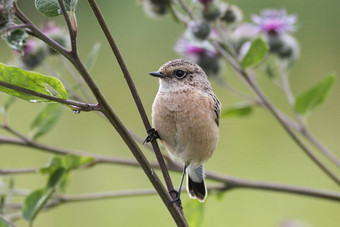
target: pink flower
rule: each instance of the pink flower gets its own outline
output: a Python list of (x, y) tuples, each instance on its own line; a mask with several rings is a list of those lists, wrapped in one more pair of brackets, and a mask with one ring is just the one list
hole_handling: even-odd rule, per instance
[(217, 55), (217, 53), (214, 48), (208, 41), (198, 41), (190, 39), (188, 39), (185, 37), (181, 37), (177, 42), (175, 46), (175, 51), (181, 55), (184, 56), (193, 57), (201, 55), (206, 55), (213, 56)]
[(279, 11), (280, 10), (271, 9), (267, 9), (262, 11), (260, 15), (252, 15), (252, 20), (255, 25), (256, 25), (258, 30), (265, 33), (271, 34), (275, 34), (289, 32), (293, 32), (296, 30), (295, 23), (297, 22), (297, 18), (296, 15), (287, 15), (286, 10), (283, 9)]
[(31, 54), (37, 47), (38, 46), (36, 41), (32, 39), (28, 39), (26, 42), (26, 43), (23, 49), (25, 55)]

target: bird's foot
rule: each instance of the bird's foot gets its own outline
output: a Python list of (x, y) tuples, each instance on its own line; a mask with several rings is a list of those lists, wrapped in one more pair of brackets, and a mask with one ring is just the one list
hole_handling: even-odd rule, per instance
[(173, 193), (177, 196), (171, 201), (169, 205), (173, 204), (174, 203), (180, 208), (182, 209), (182, 205), (180, 197), (180, 192), (179, 192), (175, 190), (173, 190), (169, 191), (170, 194)]
[(152, 128), (148, 130), (147, 131), (148, 135), (145, 139), (143, 143), (143, 144), (147, 143), (152, 142), (155, 140), (160, 138), (160, 137), (157, 131), (153, 128)]

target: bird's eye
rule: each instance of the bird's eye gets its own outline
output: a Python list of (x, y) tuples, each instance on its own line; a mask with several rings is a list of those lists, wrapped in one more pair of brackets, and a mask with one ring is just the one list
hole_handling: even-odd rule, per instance
[(176, 77), (181, 78), (182, 78), (187, 74), (185, 72), (181, 70), (177, 70), (175, 73)]

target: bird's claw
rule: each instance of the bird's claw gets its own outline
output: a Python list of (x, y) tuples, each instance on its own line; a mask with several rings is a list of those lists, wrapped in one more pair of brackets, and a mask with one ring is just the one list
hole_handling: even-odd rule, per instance
[(143, 144), (148, 143), (160, 138), (160, 137), (157, 131), (153, 128), (152, 128), (148, 130), (147, 131), (148, 135), (144, 141)]
[(172, 200), (169, 205), (173, 204), (174, 203), (180, 208), (182, 209), (182, 205), (180, 197), (180, 193), (179, 192), (175, 190), (173, 190), (169, 191), (170, 195), (172, 193), (176, 194), (176, 195), (175, 199)]

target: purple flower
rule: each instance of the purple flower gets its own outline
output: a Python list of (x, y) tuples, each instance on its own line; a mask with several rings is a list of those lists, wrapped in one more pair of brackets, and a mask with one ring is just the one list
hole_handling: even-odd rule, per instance
[(178, 53), (184, 57), (191, 57), (195, 58), (200, 56), (201, 55), (206, 55), (213, 56), (217, 55), (217, 53), (212, 45), (207, 41), (198, 41), (185, 37), (181, 37), (177, 42), (174, 49)]
[(267, 9), (262, 11), (260, 15), (252, 15), (252, 20), (255, 25), (256, 25), (258, 30), (265, 33), (272, 34), (276, 34), (288, 32), (293, 32), (296, 30), (295, 23), (297, 22), (297, 18), (296, 15), (287, 15), (286, 10), (283, 9), (279, 11), (280, 10), (271, 9)]

